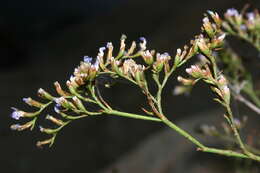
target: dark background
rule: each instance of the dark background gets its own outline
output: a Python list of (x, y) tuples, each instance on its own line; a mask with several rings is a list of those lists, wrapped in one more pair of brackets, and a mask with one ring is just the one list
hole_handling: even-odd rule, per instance
[[(35, 145), (36, 141), (44, 138), (37, 130), (30, 132), (12, 132), (8, 127), (16, 122), (10, 118), (11, 106), (29, 109), (22, 102), (23, 97), (36, 96), (37, 89), (41, 87), (52, 92), (52, 83), (57, 80), (64, 84), (84, 55), (96, 56), (99, 47), (104, 46), (108, 41), (112, 41), (115, 47), (119, 45), (119, 40), (122, 33), (128, 35), (128, 46), (131, 40), (136, 40), (141, 36), (145, 36), (148, 41), (148, 48), (155, 48), (160, 52), (168, 52), (173, 55), (178, 47), (181, 47), (200, 31), (201, 21), (206, 10), (210, 9), (223, 14), (227, 8), (235, 7), (240, 9), (249, 1), (256, 9), (260, 7), (259, 0), (250, 1), (240, 0), (217, 0), (213, 1), (205, 0), (182, 1), (164, 0), (157, 1), (143, 0), (78, 0), (73, 1), (63, 0), (27, 1), (10, 0), (1, 3), (0, 8), (0, 92), (0, 173), (30, 173), (77, 172), (96, 172), (105, 167), (134, 147), (148, 136), (161, 129), (161, 125), (154, 123), (115, 117), (109, 117), (89, 118), (73, 122), (58, 135), (55, 145), (51, 148), (38, 149)], [(172, 91), (176, 79), (175, 75), (169, 82), (163, 94), (165, 98), (163, 102), (166, 114), (173, 120), (178, 120), (186, 118), (197, 112), (218, 107), (210, 99), (207, 93), (202, 94), (199, 90), (206, 89), (203, 85), (195, 88), (191, 97), (173, 97)], [(142, 101), (142, 93), (138, 92), (136, 88), (130, 87), (125, 83), (121, 83), (108, 90), (107, 96), (114, 107), (121, 110), (132, 112), (141, 112), (138, 108)], [(45, 124), (44, 120), (40, 123)]]

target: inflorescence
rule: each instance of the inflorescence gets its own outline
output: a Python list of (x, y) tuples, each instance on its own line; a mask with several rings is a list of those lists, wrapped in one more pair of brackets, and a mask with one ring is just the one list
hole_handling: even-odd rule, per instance
[[(147, 40), (142, 36), (138, 45), (134, 40), (128, 50), (126, 47), (126, 36), (122, 35), (120, 42), (120, 48), (117, 54), (114, 53), (114, 47), (112, 43), (108, 42), (105, 47), (100, 47), (96, 59), (85, 55), (79, 66), (75, 68), (73, 73), (69, 80), (66, 82), (67, 90), (62, 89), (61, 85), (57, 81), (54, 84), (58, 96), (53, 95), (41, 88), (38, 91), (39, 97), (46, 101), (43, 103), (26, 97), (22, 100), (27, 104), (38, 109), (36, 112), (27, 112), (14, 108), (11, 117), (17, 120), (24, 118), (30, 120), (24, 124), (13, 124), (10, 129), (21, 131), (27, 129), (34, 129), (39, 116), (49, 105), (54, 105), (54, 112), (57, 116), (47, 115), (45, 118), (53, 123), (55, 127), (49, 128), (39, 126), (40, 131), (51, 136), (49, 139), (37, 142), (37, 146), (52, 145), (59, 131), (65, 126), (74, 120), (90, 116), (105, 114), (162, 122), (169, 126), (198, 146), (198, 150), (236, 157), (249, 158), (260, 161), (259, 157), (249, 152), (244, 146), (240, 138), (236, 125), (238, 121), (234, 118), (230, 107), (230, 103), (232, 92), (229, 80), (218, 66), (216, 52), (222, 49), (225, 44), (226, 36), (231, 35), (235, 36), (251, 43), (256, 49), (260, 50), (260, 16), (258, 11), (247, 13), (240, 13), (234, 9), (228, 9), (222, 20), (216, 12), (209, 11), (203, 19), (202, 32), (181, 49), (177, 49), (175, 56), (165, 53), (161, 53), (147, 49)], [(213, 149), (205, 146), (198, 141), (189, 134), (169, 121), (163, 112), (161, 104), (161, 93), (169, 78), (175, 70), (184, 64), (197, 54), (199, 58), (199, 63), (193, 65), (185, 70), (189, 77), (178, 76), (177, 79), (182, 85), (176, 87), (174, 91), (175, 94), (185, 93), (200, 80), (208, 84), (217, 97), (213, 99), (225, 107), (227, 111), (225, 117), (233, 132), (240, 146), (242, 153), (238, 152), (226, 150)], [(107, 101), (103, 99), (97, 85), (97, 78), (103, 75), (108, 75), (112, 78), (122, 78), (129, 81), (139, 87), (147, 99), (149, 110), (142, 108), (146, 115), (141, 115), (118, 111), (112, 108)], [(151, 94), (147, 80), (147, 75), (151, 75), (158, 88), (157, 94)], [(138, 63), (136, 59), (142, 59), (142, 63)], [(85, 105), (91, 104), (95, 106), (89, 107)]]

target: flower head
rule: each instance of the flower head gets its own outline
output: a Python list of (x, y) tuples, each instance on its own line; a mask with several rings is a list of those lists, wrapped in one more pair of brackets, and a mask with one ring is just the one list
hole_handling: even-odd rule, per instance
[(18, 120), (22, 117), (24, 116), (24, 112), (12, 107), (13, 111), (14, 110), (11, 115), (12, 118)]
[(239, 12), (235, 9), (233, 8), (231, 8), (227, 10), (226, 15), (229, 16), (239, 16)]
[(254, 22), (255, 18), (255, 14), (252, 12), (250, 12), (246, 14), (247, 17), (250, 22)]

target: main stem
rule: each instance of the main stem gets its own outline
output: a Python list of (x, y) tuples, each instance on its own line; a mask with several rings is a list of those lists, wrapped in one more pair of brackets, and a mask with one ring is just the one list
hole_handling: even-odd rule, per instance
[(227, 112), (229, 115), (231, 123), (231, 127), (234, 133), (234, 135), (236, 139), (237, 140), (240, 147), (244, 153), (244, 154), (248, 156), (248, 158), (250, 158), (259, 162), (260, 162), (260, 157), (254, 154), (247, 150), (247, 148), (246, 148), (244, 143), (243, 142), (235, 125), (234, 121), (233, 114), (229, 105), (226, 106)]

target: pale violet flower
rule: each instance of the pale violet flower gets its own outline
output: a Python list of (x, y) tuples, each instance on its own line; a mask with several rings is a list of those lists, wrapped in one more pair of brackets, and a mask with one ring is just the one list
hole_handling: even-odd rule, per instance
[(85, 56), (83, 58), (85, 63), (87, 63), (91, 64), (92, 58), (93, 57)]
[(11, 108), (14, 110), (11, 115), (12, 118), (18, 120), (22, 117), (23, 117), (23, 112), (16, 109), (17, 108)]
[(229, 16), (239, 16), (239, 12), (235, 9), (233, 8), (231, 8), (227, 10), (226, 14)]

